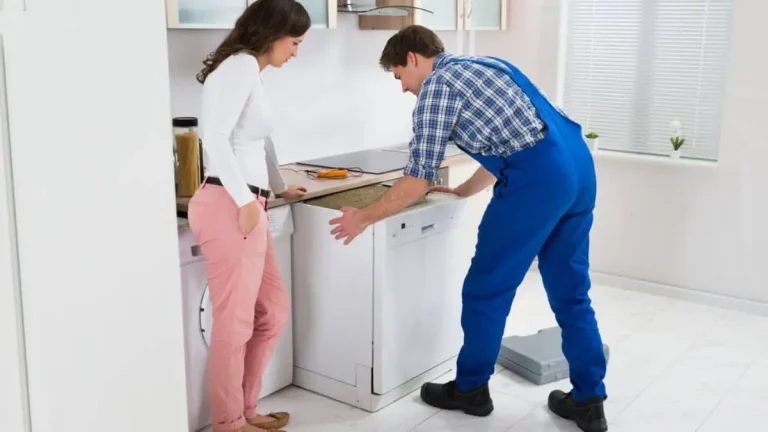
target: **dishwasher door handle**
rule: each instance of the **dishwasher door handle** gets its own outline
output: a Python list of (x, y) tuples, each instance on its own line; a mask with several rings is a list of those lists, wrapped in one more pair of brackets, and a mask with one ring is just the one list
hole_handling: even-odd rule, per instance
[(433, 223), (434, 224), (429, 224), (421, 227), (421, 233), (422, 235), (427, 234), (435, 229), (435, 224)]

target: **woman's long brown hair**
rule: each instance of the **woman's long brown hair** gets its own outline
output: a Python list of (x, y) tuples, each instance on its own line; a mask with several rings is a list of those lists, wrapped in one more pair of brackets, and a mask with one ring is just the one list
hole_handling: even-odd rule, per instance
[(199, 83), (204, 83), (207, 77), (211, 73), (229, 56), (241, 52), (246, 52), (254, 56), (258, 56), (266, 53), (271, 49), (271, 44), (285, 37), (299, 37), (305, 34), (310, 27), (311, 21), (306, 9), (295, 0), (257, 0), (245, 10), (243, 14), (239, 17), (233, 29), (216, 50), (209, 54), (203, 62), (204, 67), (196, 76)]

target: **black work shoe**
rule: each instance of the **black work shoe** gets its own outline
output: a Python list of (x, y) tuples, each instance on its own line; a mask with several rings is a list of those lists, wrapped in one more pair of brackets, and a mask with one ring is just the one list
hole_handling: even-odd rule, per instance
[(563, 418), (574, 421), (581, 430), (585, 432), (604, 432), (608, 431), (608, 427), (603, 405), (604, 398), (600, 397), (594, 397), (582, 402), (576, 402), (572, 397), (571, 393), (566, 393), (559, 390), (556, 390), (550, 393), (548, 400), (548, 405), (550, 410), (557, 415)]
[(493, 411), (494, 407), (487, 384), (471, 391), (465, 392), (460, 391), (453, 380), (445, 384), (425, 383), (421, 388), (421, 399), (426, 403), (434, 407), (447, 410), (461, 410), (470, 415), (479, 416), (487, 416)]

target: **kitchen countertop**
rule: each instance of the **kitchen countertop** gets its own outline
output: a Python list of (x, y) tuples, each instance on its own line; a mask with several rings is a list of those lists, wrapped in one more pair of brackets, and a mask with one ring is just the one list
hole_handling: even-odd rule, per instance
[[(286, 185), (300, 185), (307, 188), (307, 192), (301, 199), (289, 200), (278, 198), (269, 201), (269, 208), (273, 208), (338, 192), (396, 179), (403, 176), (403, 170), (397, 170), (382, 174), (364, 174), (360, 176), (337, 180), (331, 179), (312, 179), (300, 170), (312, 169), (316, 168), (295, 164), (289, 164), (280, 167)], [(440, 168), (466, 163), (472, 160), (470, 156), (463, 153), (445, 157)], [(186, 212), (189, 198), (177, 198), (177, 211)]]

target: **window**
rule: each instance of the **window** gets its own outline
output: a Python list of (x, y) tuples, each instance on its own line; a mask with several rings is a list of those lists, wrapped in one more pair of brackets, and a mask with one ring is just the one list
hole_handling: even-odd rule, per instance
[(573, 119), (581, 123), (585, 133), (594, 132), (599, 134), (599, 148), (637, 153), (667, 155), (672, 150), (670, 123), (678, 120), (682, 125), (685, 141), (681, 149), (683, 157), (717, 160), (720, 137), (721, 110), (729, 44), (731, 0), (568, 0), (565, 41), (565, 70), (562, 84), (564, 108)]

